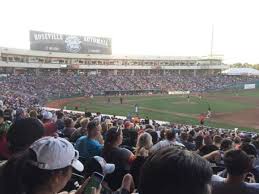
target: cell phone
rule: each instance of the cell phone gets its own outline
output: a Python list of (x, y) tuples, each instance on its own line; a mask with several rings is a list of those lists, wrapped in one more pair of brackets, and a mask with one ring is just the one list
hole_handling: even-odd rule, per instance
[(91, 177), (86, 187), (85, 186), (84, 194), (91, 194), (92, 188), (93, 187), (97, 188), (95, 189), (99, 188), (99, 187), (102, 182), (104, 178), (104, 176), (102, 174), (95, 172), (91, 175)]

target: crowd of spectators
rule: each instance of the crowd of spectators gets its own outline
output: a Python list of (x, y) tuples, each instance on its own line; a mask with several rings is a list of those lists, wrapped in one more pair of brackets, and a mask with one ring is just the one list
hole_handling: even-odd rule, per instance
[(173, 74), (160, 75), (158, 71), (154, 71), (152, 75), (147, 75), (143, 72), (137, 72), (133, 75), (127, 71), (121, 71), (117, 76), (108, 74), (102, 75), (86, 75), (70, 71), (66, 72), (47, 71), (36, 76), (33, 72), (8, 76), (0, 79), (0, 161), (0, 193), (11, 194), (54, 194), (59, 192), (68, 193), (83, 194), (89, 185), (89, 177), (96, 171), (105, 177), (100, 187), (92, 189), (92, 194), (109, 193), (172, 194), (170, 193), (185, 194), (189, 193), (198, 194), (248, 194), (259, 193), (259, 134), (250, 132), (242, 132), (237, 130), (212, 128), (202, 125), (166, 124), (162, 125), (148, 119), (143, 120), (137, 116), (125, 119), (104, 116), (100, 113), (94, 114), (88, 112), (84, 114), (68, 112), (62, 110), (56, 111), (43, 110), (40, 105), (50, 98), (80, 95), (103, 95), (105, 91), (158, 90), (176, 90), (196, 92), (201, 92), (214, 89), (223, 89), (230, 85), (246, 83), (258, 80), (258, 77), (213, 75), (202, 75), (198, 76)]
[(209, 75), (199, 75), (197, 76), (173, 73), (162, 75), (150, 74), (152, 75), (143, 75), (136, 73), (136, 75), (131, 75), (124, 72), (120, 73), (121, 75), (89, 75), (82, 74), (70, 71), (64, 72), (50, 71), (46, 71), (36, 76), (33, 72), (15, 75), (9, 75), (5, 78), (0, 78), (0, 94), (1, 92), (0, 100), (4, 100), (13, 106), (18, 106), (22, 104), (26, 105), (27, 107), (32, 104), (41, 103), (51, 98), (63, 97), (80, 96), (104, 95), (106, 91), (115, 91), (119, 92), (152, 90), (161, 91), (179, 91), (202, 92), (213, 90), (220, 90), (232, 85), (248, 83), (259, 80), (259, 77), (243, 76)]
[(0, 193), (11, 194), (17, 193), (36, 194), (52, 194), (60, 192), (82, 194), (89, 186), (89, 178), (95, 171), (105, 176), (100, 187), (92, 188), (91, 194), (108, 193), (173, 194), (252, 194), (259, 193), (259, 162), (258, 158), (259, 148), (259, 134), (252, 132), (243, 132), (236, 129), (221, 129), (209, 127), (202, 125), (166, 124), (160, 124), (148, 119), (121, 119), (114, 117), (104, 116), (100, 113), (94, 114), (88, 112), (84, 114), (61, 111), (50, 111), (37, 108), (17, 109), (15, 113), (11, 113), (8, 108), (0, 110), (0, 156), (2, 161), (0, 165)]

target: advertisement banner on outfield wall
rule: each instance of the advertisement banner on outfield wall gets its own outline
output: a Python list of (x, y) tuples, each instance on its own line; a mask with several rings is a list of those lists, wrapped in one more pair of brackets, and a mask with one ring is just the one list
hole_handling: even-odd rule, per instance
[(244, 89), (255, 89), (256, 88), (256, 84), (245, 84), (244, 87)]
[(171, 95), (183, 95), (190, 94), (190, 91), (168, 91), (168, 94)]
[(85, 54), (104, 54), (111, 55), (112, 53), (112, 39), (110, 38), (98, 37), (89, 36), (85, 36), (69, 35), (53, 33), (37, 31), (30, 31), (30, 49), (33, 50), (45, 51), (56, 52), (72, 53)]

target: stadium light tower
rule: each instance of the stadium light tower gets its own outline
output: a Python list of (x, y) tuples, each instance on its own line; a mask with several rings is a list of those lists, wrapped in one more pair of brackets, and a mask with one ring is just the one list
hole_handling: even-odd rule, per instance
[(212, 65), (213, 55), (213, 50), (214, 36), (214, 24), (212, 24), (212, 28), (211, 41), (210, 55), (210, 65)]
[(214, 24), (212, 24), (212, 28), (211, 41), (211, 46), (210, 55), (212, 59), (213, 53), (213, 48), (214, 44), (213, 46), (214, 40)]

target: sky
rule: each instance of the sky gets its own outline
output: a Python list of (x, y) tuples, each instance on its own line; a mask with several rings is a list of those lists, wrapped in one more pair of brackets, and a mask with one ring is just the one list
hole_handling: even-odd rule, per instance
[(210, 54), (212, 31), (212, 24), (214, 27), (213, 55), (224, 55), (224, 63), (244, 62), (253, 63), (259, 63), (259, 15), (258, 10), (259, 4), (259, 0), (91, 0), (0, 0), (0, 46), (5, 47), (29, 49), (29, 30), (35, 30), (76, 35), (112, 37), (113, 54), (134, 55), (186, 56), (206, 56)]

